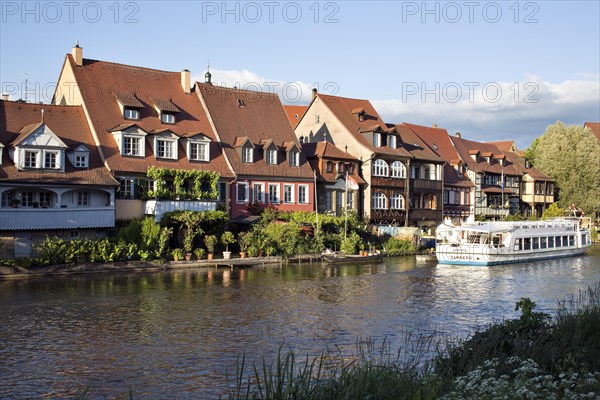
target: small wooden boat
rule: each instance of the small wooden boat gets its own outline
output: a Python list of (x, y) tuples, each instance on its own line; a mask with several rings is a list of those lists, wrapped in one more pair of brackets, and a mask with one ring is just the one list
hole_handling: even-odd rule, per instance
[(373, 254), (364, 256), (356, 255), (348, 255), (340, 253), (333, 253), (329, 254), (322, 254), (323, 260), (329, 263), (379, 263), (383, 261), (384, 254)]

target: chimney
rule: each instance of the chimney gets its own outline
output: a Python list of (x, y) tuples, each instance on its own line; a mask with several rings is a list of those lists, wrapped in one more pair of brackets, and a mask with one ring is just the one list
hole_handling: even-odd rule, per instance
[(190, 71), (186, 69), (184, 69), (181, 73), (181, 85), (184, 91), (184, 93), (189, 94), (191, 93), (190, 78)]
[(456, 132), (455, 135), (456, 136), (454, 137), (461, 138), (461, 133), (460, 132)]
[(314, 100), (317, 96), (317, 90), (318, 89), (314, 88), (312, 90), (312, 100)]
[(5, 101), (9, 101), (9, 94), (5, 93), (3, 94), (2, 95), (2, 100)]
[(438, 126), (435, 122), (434, 124), (432, 124), (433, 129), (434, 128), (438, 128)]
[(82, 66), (83, 54), (83, 49), (79, 46), (79, 42), (77, 40), (77, 44), (72, 48), (72, 55), (77, 66)]

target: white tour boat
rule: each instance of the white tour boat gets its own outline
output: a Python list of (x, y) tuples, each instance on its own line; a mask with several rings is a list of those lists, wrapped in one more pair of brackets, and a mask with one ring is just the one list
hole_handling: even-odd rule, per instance
[(436, 237), (436, 256), (440, 264), (480, 265), (485, 266), (573, 256), (584, 253), (592, 244), (589, 230), (591, 219), (585, 217), (573, 216), (541, 221), (526, 221), (512, 222), (504, 221), (468, 223), (460, 226), (450, 226), (442, 224), (438, 227)]

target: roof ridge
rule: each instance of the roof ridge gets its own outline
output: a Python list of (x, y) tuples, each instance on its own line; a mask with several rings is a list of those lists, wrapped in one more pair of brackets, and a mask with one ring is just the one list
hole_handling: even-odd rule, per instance
[(365, 101), (370, 103), (370, 100), (368, 99), (363, 99), (346, 97), (334, 95), (330, 95), (321, 93), (317, 93), (317, 96), (323, 96), (331, 98), (354, 101)]
[[(137, 69), (168, 74), (180, 74), (182, 71), (172, 71), (160, 70), (158, 69), (139, 66), (108, 61), (98, 60), (94, 59), (84, 58), (83, 60), (83, 64), (85, 67), (85, 61), (105, 64), (128, 68), (133, 69)], [(70, 54), (67, 55), (71, 56)]]
[(233, 92), (243, 92), (251, 94), (260, 95), (278, 96), (276, 92), (271, 93), (271, 92), (258, 91), (247, 89), (243, 89), (235, 87), (230, 87), (212, 84), (208, 85), (208, 84), (196, 81), (195, 83), (202, 87), (208, 88), (212, 88), (220, 90), (227, 90)]
[(0, 102), (11, 105), (20, 106), (26, 106), (31, 107), (35, 106), (40, 107), (65, 108), (82, 108), (82, 106), (80, 105), (66, 105), (47, 103), (29, 103), (21, 101), (9, 100), (1, 100), (0, 98)]

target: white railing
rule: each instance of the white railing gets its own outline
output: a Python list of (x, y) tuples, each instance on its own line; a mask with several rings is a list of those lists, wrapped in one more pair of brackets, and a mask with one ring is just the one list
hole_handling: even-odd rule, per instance
[(52, 229), (73, 229), (115, 227), (115, 211), (114, 207), (88, 208), (83, 209), (79, 208), (28, 208), (21, 207), (17, 208), (0, 208), (0, 230), (29, 230)]
[(183, 201), (173, 200), (147, 200), (144, 205), (145, 215), (154, 215), (157, 222), (161, 220), (163, 215), (168, 212), (181, 210), (184, 211), (212, 211), (216, 210), (217, 202), (211, 201), (181, 200)]

